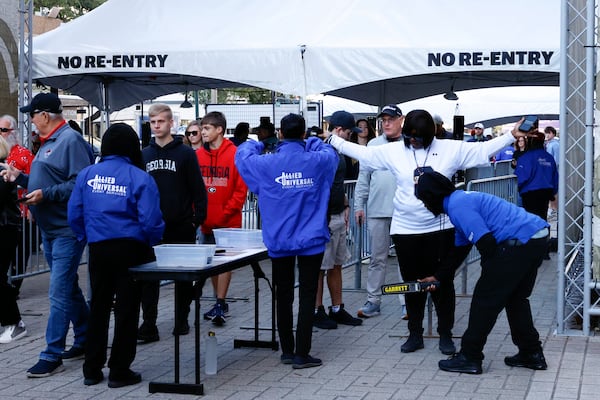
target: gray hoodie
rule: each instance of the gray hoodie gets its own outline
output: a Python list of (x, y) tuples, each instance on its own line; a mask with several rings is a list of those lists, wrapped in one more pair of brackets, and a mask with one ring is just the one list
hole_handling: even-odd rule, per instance
[[(397, 186), (395, 178), (389, 170), (379, 170), (371, 171), (366, 169), (361, 166), (355, 189), (354, 208), (355, 212), (361, 210), (365, 211), (366, 216), (370, 218), (392, 218), (394, 208), (393, 201), (395, 191)], [(368, 142), (368, 146), (377, 146), (389, 143), (385, 135), (381, 135)]]

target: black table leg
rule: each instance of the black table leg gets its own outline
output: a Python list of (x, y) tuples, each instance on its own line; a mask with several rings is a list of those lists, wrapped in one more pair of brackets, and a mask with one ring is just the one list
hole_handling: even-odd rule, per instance
[[(279, 344), (276, 340), (275, 335), (276, 323), (275, 316), (276, 300), (273, 291), (273, 289), (261, 268), (258, 262), (251, 262), (251, 266), (253, 270), (255, 290), (254, 299), (255, 304), (254, 333), (254, 340), (246, 340), (234, 339), (234, 348), (246, 347), (263, 348), (270, 348), (275, 351), (279, 350)], [(261, 278), (266, 280), (270, 287), (272, 302), (272, 337), (271, 341), (263, 341), (259, 340), (259, 330), (260, 332), (259, 323), (259, 279)]]
[[(175, 365), (174, 372), (174, 383), (149, 382), (149, 393), (169, 393), (188, 394), (203, 395), (203, 384), (200, 383), (200, 339), (199, 318), (200, 310), (199, 301), (200, 295), (196, 295), (195, 298), (194, 316), (195, 322), (195, 384), (188, 384), (180, 383), (180, 340), (178, 332), (174, 335), (175, 347), (174, 361)], [(177, 324), (179, 297), (179, 283), (175, 280), (175, 324)], [(199, 293), (202, 290), (200, 285)]]

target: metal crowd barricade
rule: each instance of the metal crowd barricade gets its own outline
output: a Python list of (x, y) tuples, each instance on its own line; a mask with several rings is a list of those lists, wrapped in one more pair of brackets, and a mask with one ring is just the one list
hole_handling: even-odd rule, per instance
[[(29, 219), (24, 216), (21, 221), (21, 229), (24, 233), (22, 239), (17, 248), (15, 257), (15, 261), (9, 270), (8, 277), (10, 283), (16, 280), (20, 280), (27, 277), (49, 272), (49, 267), (43, 254), (41, 238), (41, 234), (38, 226)], [(27, 263), (22, 261), (27, 259)]]
[(352, 289), (356, 290), (361, 288), (362, 280), (361, 271), (362, 273), (362, 261), (370, 256), (370, 244), (368, 238), (367, 223), (365, 218), (362, 225), (356, 224), (354, 205), (354, 195), (357, 180), (346, 180), (344, 183), (344, 189), (350, 206), (349, 217), (349, 229), (347, 235), (347, 244), (350, 251), (350, 258), (341, 266), (344, 268), (354, 266), (355, 270), (354, 277), (354, 286)]
[[(368, 238), (368, 229), (366, 219), (362, 225), (357, 225), (354, 216), (354, 193), (356, 184), (355, 180), (344, 181), (344, 189), (349, 201), (350, 208), (347, 241), (351, 256), (347, 262), (343, 264), (343, 268), (354, 266), (354, 281), (353, 290), (361, 289), (362, 281), (362, 261), (370, 257), (370, 244)], [(16, 265), (20, 265), (18, 260), (25, 259), (27, 254), (30, 254), (27, 268), (23, 271), (19, 271), (15, 268), (9, 270), (9, 281), (20, 279), (39, 274), (50, 272), (41, 248), (41, 236), (39, 232), (39, 228), (28, 219), (23, 218), (23, 228), (27, 233), (16, 256), (17, 260)], [(467, 184), (466, 190), (483, 192), (493, 194), (516, 204), (518, 194), (515, 175), (507, 175), (481, 179), (470, 180)], [(246, 229), (261, 229), (261, 222), (256, 195), (249, 191), (242, 212), (242, 227)], [(463, 280), (462, 294), (466, 294), (466, 281), (468, 265), (480, 260), (479, 254), (474, 247), (461, 268)], [(464, 174), (470, 176), (480, 175), (478, 173)], [(82, 260), (86, 259), (85, 255)]]
[(258, 208), (257, 197), (255, 194), (249, 191), (247, 194), (246, 200), (242, 210), (242, 228), (247, 229), (260, 229), (261, 226), (260, 215)]
[[(501, 198), (514, 204), (517, 204), (518, 194), (517, 179), (516, 175), (506, 175), (488, 178), (471, 180), (466, 183), (466, 191), (476, 191), (491, 194)], [(468, 266), (480, 260), (480, 255), (476, 247), (473, 247), (462, 265), (459, 269), (461, 274), (461, 283), (462, 287), (460, 295), (467, 296), (467, 286)], [(465, 172), (465, 176), (469, 175)]]

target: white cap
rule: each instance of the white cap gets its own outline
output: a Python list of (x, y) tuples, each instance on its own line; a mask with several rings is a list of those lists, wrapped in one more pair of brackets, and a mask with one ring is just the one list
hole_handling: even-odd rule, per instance
[(483, 130), (485, 129), (483, 124), (481, 123), (476, 123), (474, 126), (474, 128), (481, 128)]

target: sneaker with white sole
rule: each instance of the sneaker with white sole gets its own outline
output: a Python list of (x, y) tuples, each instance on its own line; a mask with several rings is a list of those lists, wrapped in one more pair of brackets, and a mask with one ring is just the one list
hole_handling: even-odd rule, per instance
[(208, 320), (212, 320), (213, 324), (217, 326), (223, 326), (225, 323), (228, 316), (228, 304), (216, 303), (210, 311), (204, 314), (204, 319)]
[(61, 372), (65, 369), (63, 365), (62, 360), (54, 361), (49, 361), (40, 359), (34, 366), (27, 370), (27, 377), (32, 378), (41, 378), (50, 376), (56, 373)]
[(14, 325), (10, 325), (6, 326), (4, 330), (0, 336), (0, 343), (5, 344), (10, 343), (15, 340), (17, 340), (27, 335), (26, 327), (22, 320), (18, 324)]
[(368, 318), (376, 316), (380, 314), (380, 305), (376, 303), (370, 302), (372, 301), (367, 301), (358, 311), (357, 316), (363, 318)]

